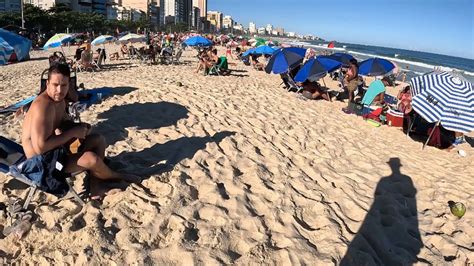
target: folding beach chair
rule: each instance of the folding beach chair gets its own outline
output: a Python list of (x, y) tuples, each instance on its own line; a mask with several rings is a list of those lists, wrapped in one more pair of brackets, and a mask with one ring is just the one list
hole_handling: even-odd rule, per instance
[(281, 74), (281, 78), (283, 79), (283, 83), (288, 91), (294, 91), (299, 92), (303, 90), (303, 87), (297, 85), (295, 81), (293, 79), (289, 74), (288, 72)]
[[(21, 173), (23, 163), (26, 159), (22, 146), (17, 143), (5, 138), (0, 135), (0, 171), (6, 175), (11, 177), (29, 186), (29, 192), (24, 200), (23, 209), (26, 210), (35, 194), (39, 190), (44, 192), (44, 184), (40, 183), (29, 178)], [(69, 178), (79, 174), (79, 172), (70, 175), (65, 181), (68, 188), (68, 192), (82, 207), (85, 203), (79, 196), (76, 191), (72, 187)], [(71, 197), (65, 197), (62, 199), (68, 199)]]
[(228, 75), (230, 72), (228, 66), (228, 64), (227, 57), (223, 56), (221, 56), (216, 64), (209, 69), (209, 75), (219, 75), (217, 76), (224, 75)]
[(172, 56), (172, 64), (179, 64), (179, 61), (183, 53), (183, 49), (179, 49), (176, 53), (176, 55)]

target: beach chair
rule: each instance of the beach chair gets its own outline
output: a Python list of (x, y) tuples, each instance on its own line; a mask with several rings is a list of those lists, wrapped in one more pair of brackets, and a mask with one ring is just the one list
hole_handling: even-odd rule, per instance
[(220, 76), (222, 75), (226, 75), (230, 74), (230, 70), (229, 72), (227, 57), (223, 56), (221, 56), (216, 64), (209, 69), (209, 75), (216, 75)]
[(106, 55), (105, 49), (102, 49), (100, 52), (99, 56), (97, 60), (98, 61), (93, 60), (92, 65), (98, 69), (99, 70), (101, 70), (103, 62), (104, 62)]
[[(21, 145), (4, 137), (0, 136), (0, 171), (6, 175), (11, 177), (18, 181), (23, 183), (29, 186), (29, 192), (24, 200), (23, 209), (27, 209), (32, 199), (37, 191), (42, 191), (48, 193), (44, 191), (44, 185), (40, 182), (31, 179), (21, 173), (23, 163), (26, 159), (23, 149)], [(67, 192), (62, 198), (63, 200), (72, 198), (78, 202), (81, 207), (85, 204), (76, 191), (71, 187), (70, 178), (80, 174), (80, 172), (69, 175), (65, 182), (67, 186)], [(68, 193), (71, 196), (67, 196)]]
[(281, 78), (285, 80), (284, 81), (286, 81), (286, 83), (284, 82), (285, 86), (286, 86), (288, 91), (296, 91), (297, 93), (303, 90), (303, 88), (302, 86), (298, 86), (291, 76), (290, 76), (288, 72), (287, 73), (281, 74)]
[(171, 63), (174, 64), (179, 64), (179, 61), (183, 53), (183, 49), (179, 49), (176, 53), (176, 55), (172, 56), (172, 58)]
[(83, 51), (81, 54), (81, 60), (77, 61), (76, 64), (76, 70), (79, 72), (86, 71), (90, 70), (90, 71), (94, 72), (94, 66), (93, 61), (94, 63), (92, 51), (86, 52), (88, 51)]

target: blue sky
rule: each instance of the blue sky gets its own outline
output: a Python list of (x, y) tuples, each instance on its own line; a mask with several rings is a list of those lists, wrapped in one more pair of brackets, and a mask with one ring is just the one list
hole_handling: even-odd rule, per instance
[(474, 59), (474, 0), (339, 0), (335, 1), (307, 0), (208, 0), (208, 10), (217, 10), (231, 16), (238, 22), (247, 27), (249, 22), (253, 21), (260, 27), (271, 24), (284, 27), (286, 31), (295, 31), (299, 33), (310, 33), (328, 40), (336, 40), (342, 42), (365, 44), (406, 49), (444, 54), (467, 58)]

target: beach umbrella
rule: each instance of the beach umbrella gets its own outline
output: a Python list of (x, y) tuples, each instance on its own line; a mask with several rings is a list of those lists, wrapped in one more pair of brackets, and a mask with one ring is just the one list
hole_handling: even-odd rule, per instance
[(379, 58), (371, 58), (364, 61), (359, 64), (359, 74), (369, 76), (379, 76), (387, 74), (389, 72), (395, 68), (395, 65), (390, 61), (385, 59)]
[(0, 65), (6, 65), (10, 57), (13, 53), (14, 52), (14, 48), (7, 43), (4, 39), (0, 37)]
[(317, 80), (323, 77), (328, 73), (340, 68), (341, 63), (335, 60), (329, 58), (319, 57), (313, 57), (308, 60), (298, 72), (294, 79), (297, 82), (303, 82), (308, 79), (313, 80)]
[(136, 34), (132, 33), (129, 33), (125, 35), (118, 39), (119, 42), (125, 42), (123, 43), (132, 42), (144, 42), (146, 41), (146, 37), (143, 35)]
[(265, 69), (266, 72), (269, 73), (279, 74), (284, 73), (295, 67), (301, 63), (305, 57), (306, 49), (302, 48), (294, 47), (290, 47), (288, 48), (282, 48), (275, 51), (269, 61)]
[(452, 131), (466, 133), (474, 131), (474, 92), (472, 83), (466, 80), (462, 77), (448, 72), (435, 72), (416, 77), (410, 81), (413, 100), (412, 105), (415, 111), (426, 120), (431, 123), (441, 124), (445, 128)]
[(109, 35), (101, 35), (94, 39), (91, 43), (93, 45), (99, 45), (104, 44), (106, 43), (115, 41), (117, 39), (113, 36)]
[(320, 57), (329, 58), (335, 60), (341, 63), (342, 63), (343, 66), (348, 67), (351, 60), (355, 58), (351, 55), (346, 53), (334, 53), (328, 56), (322, 56)]
[(201, 36), (197, 36), (189, 38), (184, 42), (185, 45), (190, 46), (211, 46), (212, 44), (212, 42), (208, 39)]
[(75, 38), (74, 35), (70, 34), (63, 33), (59, 33), (57, 34), (56, 34), (49, 39), (43, 47), (43, 49), (53, 48), (55, 47), (59, 47), (71, 41)]
[(264, 46), (260, 46), (254, 49), (253, 53), (255, 54), (259, 54), (270, 55), (274, 53), (277, 49), (275, 49), (269, 46), (265, 45)]
[(246, 51), (242, 54), (242, 57), (246, 57), (252, 54), (254, 54), (254, 52), (256, 48), (252, 48)]

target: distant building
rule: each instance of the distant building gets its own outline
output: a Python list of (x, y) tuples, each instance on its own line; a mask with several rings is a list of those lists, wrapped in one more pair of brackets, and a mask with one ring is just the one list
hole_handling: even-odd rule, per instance
[[(58, 4), (64, 4), (74, 11), (83, 12), (87, 13), (88, 12), (93, 12), (107, 16), (107, 6), (112, 4), (112, 0), (24, 0), (24, 4), (25, 3), (31, 4), (45, 10), (47, 10), (54, 6)], [(0, 9), (2, 1), (14, 1), (12, 0), (0, 0)]]
[(160, 12), (159, 16), (161, 25), (165, 25), (171, 23), (177, 24), (178, 23), (184, 23), (188, 25), (191, 25), (192, 14), (193, 10), (192, 8), (193, 0), (160, 0), (159, 8)]
[(210, 24), (215, 26), (215, 31), (218, 31), (222, 29), (223, 21), (223, 15), (221, 12), (217, 11), (208, 11), (207, 14), (207, 19), (210, 23)]
[(228, 15), (227, 15), (223, 17), (223, 22), (222, 27), (225, 29), (232, 29), (234, 21), (233, 23), (233, 21), (232, 17)]
[(0, 12), (20, 12), (21, 10), (21, 0), (0, 0)]
[(278, 36), (284, 36), (285, 34), (285, 32), (283, 28), (279, 27), (275, 29), (277, 33)]
[(265, 35), (266, 33), (266, 28), (262, 27), (260, 27), (259, 29), (258, 27), (257, 33), (260, 35)]
[(294, 32), (287, 32), (287, 36), (290, 37), (295, 37), (296, 35), (296, 33)]
[(252, 22), (250, 22), (249, 25), (249, 32), (250, 34), (254, 34), (257, 33), (256, 24)]
[(271, 35), (273, 31), (273, 26), (271, 24), (267, 24), (266, 28), (265, 29), (267, 34)]

